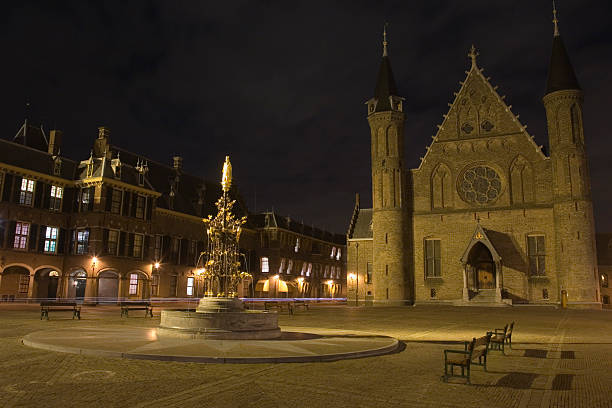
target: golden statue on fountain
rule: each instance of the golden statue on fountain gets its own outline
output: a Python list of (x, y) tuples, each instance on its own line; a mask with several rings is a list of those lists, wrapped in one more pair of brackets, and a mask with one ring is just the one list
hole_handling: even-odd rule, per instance
[(204, 282), (205, 295), (200, 300), (196, 309), (180, 310), (162, 310), (158, 333), (163, 336), (214, 339), (263, 339), (276, 338), (281, 335), (277, 314), (259, 310), (245, 310), (243, 302), (237, 297), (238, 284), (244, 279), (251, 278), (249, 273), (241, 270), (239, 244), (242, 226), (246, 221), (246, 217), (236, 218), (232, 211), (235, 200), (230, 200), (229, 193), (232, 182), (232, 167), (228, 156), (226, 156), (221, 179), (222, 196), (215, 202), (218, 210), (214, 219), (211, 214), (205, 220), (208, 241), (207, 250), (201, 254), (200, 259), (204, 259), (203, 267), (197, 273)]
[(203, 220), (207, 227), (208, 246), (205, 255), (204, 267), (201, 276), (204, 281), (205, 297), (236, 298), (238, 284), (244, 279), (252, 278), (250, 274), (240, 270), (240, 261), (239, 242), (242, 226), (246, 221), (246, 217), (237, 219), (231, 211), (235, 201), (229, 199), (228, 195), (232, 181), (232, 165), (227, 155), (223, 167), (221, 186), (222, 185), (222, 196), (217, 200), (216, 204), (218, 211), (214, 218), (210, 215)]

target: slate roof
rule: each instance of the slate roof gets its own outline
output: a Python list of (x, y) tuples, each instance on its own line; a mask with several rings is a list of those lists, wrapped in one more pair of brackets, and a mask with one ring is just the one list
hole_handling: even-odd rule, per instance
[[(42, 150), (30, 147), (16, 142), (12, 142), (4, 139), (0, 139), (0, 162), (14, 166), (49, 175), (53, 175), (53, 156), (49, 154), (46, 150)], [(60, 157), (62, 163), (59, 177), (69, 180), (74, 180), (77, 170), (78, 163), (66, 157)]]
[(572, 89), (581, 90), (573, 68), (571, 64), (565, 47), (562, 39), (560, 35), (556, 35), (553, 39), (552, 50), (547, 80), (546, 93), (547, 94), (560, 90), (565, 90)]
[(387, 111), (391, 110), (390, 97), (392, 95), (397, 96), (397, 89), (391, 67), (390, 61), (388, 56), (383, 56), (379, 70), (377, 82), (374, 95), (377, 100), (375, 112)]
[(289, 217), (282, 216), (274, 212), (264, 212), (256, 214), (249, 214), (249, 222), (252, 227), (257, 229), (270, 228), (280, 228), (328, 242), (332, 242), (341, 245), (346, 245), (346, 237), (342, 234), (335, 234), (321, 229), (306, 225), (304, 223), (295, 221)]
[(370, 239), (374, 236), (371, 228), (372, 218), (372, 209), (363, 209), (359, 208), (356, 213), (356, 218), (352, 225), (352, 231), (349, 231), (349, 239)]

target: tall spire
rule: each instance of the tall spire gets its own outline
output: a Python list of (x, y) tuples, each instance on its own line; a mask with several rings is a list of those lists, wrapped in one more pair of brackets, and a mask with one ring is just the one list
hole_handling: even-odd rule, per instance
[(558, 23), (556, 6), (553, 0), (553, 12), (554, 34), (552, 48), (552, 52), (549, 67), (546, 91), (547, 94), (560, 90), (579, 90), (581, 89), (577, 79), (558, 28)]
[(397, 90), (392, 71), (388, 54), (388, 49), (387, 32), (386, 28), (388, 24), (385, 23), (383, 34), (383, 52), (382, 61), (380, 67), (374, 96), (378, 101), (376, 105), (376, 111), (378, 112), (391, 110), (390, 95), (397, 96)]
[(554, 35), (555, 37), (560, 35), (558, 25), (559, 20), (558, 20), (557, 16), (557, 12), (556, 5), (554, 0), (552, 0), (553, 8), (553, 17), (554, 31)]
[(383, 57), (387, 57), (388, 55), (388, 50), (387, 48), (388, 44), (387, 37), (387, 33), (386, 29), (388, 25), (388, 23), (386, 23), (384, 24), (383, 33)]

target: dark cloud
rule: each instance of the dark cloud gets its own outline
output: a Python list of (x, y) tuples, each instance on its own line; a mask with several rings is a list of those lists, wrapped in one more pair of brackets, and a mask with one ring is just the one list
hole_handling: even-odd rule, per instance
[[(110, 126), (112, 142), (160, 161), (168, 161), (173, 152), (183, 154), (188, 171), (216, 179), (225, 154), (231, 154), (235, 167), (234, 173), (251, 208), (277, 210), (298, 219), (343, 233), (350, 217), (355, 192), (360, 192), (367, 206), (370, 198), (369, 137), (364, 102), (372, 96), (381, 53), (380, 34), (383, 22), (390, 21), (391, 60), (400, 92), (407, 99), (406, 156), (409, 166), (416, 166), (468, 68), (467, 50), (473, 42), (480, 52), (479, 62), (540, 145), (547, 145), (544, 110), (541, 103), (552, 37), (550, 2), (520, 0), (509, 2), (473, 1), (320, 2), (254, 1), (213, 2), (125, 1), (121, 2), (75, 1), (51, 2), (15, 2), (0, 15), (0, 42), (3, 52), (2, 137), (11, 138), (23, 120), (25, 99), (32, 101), (31, 118), (65, 131), (65, 153), (77, 159), (87, 156), (98, 125)], [(612, 207), (612, 192), (608, 183), (610, 142), (607, 106), (611, 94), (612, 34), (608, 21), (612, 8), (608, 1), (558, 1), (562, 33), (585, 94), (585, 124), (598, 229), (612, 231), (608, 208)]]

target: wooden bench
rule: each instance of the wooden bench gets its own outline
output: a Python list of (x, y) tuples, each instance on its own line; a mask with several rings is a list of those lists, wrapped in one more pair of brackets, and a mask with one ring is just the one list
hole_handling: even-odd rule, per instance
[(265, 310), (269, 310), (275, 308), (281, 311), (285, 308), (287, 309), (290, 315), (293, 315), (294, 309), (293, 311), (293, 306), (292, 302), (286, 301), (264, 301), (264, 308)]
[(513, 321), (510, 325), (506, 324), (503, 329), (498, 328), (493, 331), (486, 332), (491, 335), (490, 348), (492, 350), (497, 350), (501, 351), (505, 356), (505, 345), (507, 345), (512, 349), (511, 345), (512, 333), (514, 325)]
[(73, 315), (72, 314), (72, 319), (76, 318), (81, 319), (80, 311), (81, 313), (81, 307), (74, 302), (44, 301), (40, 303), (41, 309), (41, 320), (46, 317), (46, 320), (49, 320), (49, 311), (71, 311)]
[(126, 316), (124, 317), (129, 317), (129, 310), (145, 310), (145, 317), (149, 316), (153, 317), (152, 309), (153, 310), (150, 302), (143, 301), (139, 302), (132, 302), (129, 301), (125, 302), (120, 302), (121, 313), (121, 317)]
[[(444, 374), (442, 378), (444, 382), (448, 382), (449, 377), (457, 377), (466, 378), (467, 384), (471, 384), (470, 379), (471, 365), (483, 365), (486, 372), (486, 359), (489, 343), (491, 336), (488, 334), (479, 338), (475, 338), (470, 342), (465, 342), (463, 351), (459, 350), (444, 350)], [(454, 366), (461, 367), (461, 375), (454, 375)], [(448, 369), (450, 366), (450, 374)], [(477, 358), (478, 362), (475, 361)]]
[(293, 303), (293, 308), (296, 310), (300, 307), (307, 311), (309, 310), (309, 305), (306, 301), (300, 300), (295, 300)]

